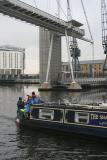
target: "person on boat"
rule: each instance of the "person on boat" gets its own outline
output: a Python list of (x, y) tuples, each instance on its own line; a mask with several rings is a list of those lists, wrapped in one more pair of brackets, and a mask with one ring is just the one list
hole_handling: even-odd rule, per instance
[(39, 104), (44, 102), (40, 99), (40, 98), (36, 96), (35, 92), (32, 92), (32, 96), (28, 95), (27, 95), (25, 100), (24, 103), (25, 101), (24, 105), (24, 109), (23, 107), (20, 111), (24, 113), (28, 113), (25, 115), (29, 114), (27, 115), (29, 116), (31, 106), (34, 104)]
[(31, 102), (31, 96), (29, 95), (28, 94), (25, 102), (24, 111), (26, 112), (30, 112), (30, 107), (32, 103)]
[[(27, 95), (25, 100), (24, 101), (24, 106), (21, 110), (20, 108), (20, 112), (18, 113), (19, 117), (22, 117), (23, 120), (23, 117), (27, 119), (29, 119), (30, 115), (31, 99), (31, 96), (29, 95)], [(20, 116), (19, 114), (20, 113)]]
[(24, 97), (24, 102), (27, 103), (29, 101), (30, 97), (30, 95), (26, 95), (25, 99)]
[(44, 102), (44, 101), (40, 99), (41, 98), (34, 93), (36, 92), (32, 92), (32, 96), (31, 101), (32, 105), (35, 104), (45, 103)]
[(23, 102), (22, 97), (19, 97), (19, 99), (17, 103), (17, 109), (18, 113), (21, 109), (24, 109), (24, 104), (25, 106), (24, 100)]

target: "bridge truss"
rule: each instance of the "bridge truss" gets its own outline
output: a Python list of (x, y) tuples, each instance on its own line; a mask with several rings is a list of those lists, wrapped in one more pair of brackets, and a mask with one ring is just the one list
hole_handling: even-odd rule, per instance
[(0, 13), (2, 13), (11, 17), (16, 17), (14, 18), (19, 19), (28, 23), (38, 26), (43, 27), (51, 31), (57, 32), (58, 33), (63, 36), (64, 34), (65, 36), (65, 28), (67, 31), (67, 33), (70, 37), (75, 31), (75, 34), (76, 38), (89, 42), (91, 42), (92, 41), (84, 37), (85, 35), (85, 34), (84, 30), (79, 28), (82, 24), (74, 20), (71, 21), (73, 22), (68, 22), (51, 15), (43, 11), (25, 3), (18, 0), (0, 0)]

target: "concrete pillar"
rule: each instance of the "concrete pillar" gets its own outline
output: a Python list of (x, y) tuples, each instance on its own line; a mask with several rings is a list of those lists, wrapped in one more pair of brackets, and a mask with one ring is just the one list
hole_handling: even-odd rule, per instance
[(12, 59), (12, 51), (10, 55), (10, 59), (11, 71), (11, 76), (12, 74), (12, 70), (13, 66)]
[(10, 73), (9, 74), (11, 75), (11, 53), (9, 51), (9, 71)]
[[(40, 82), (42, 83), (46, 81), (46, 75), (48, 60), (49, 51), (51, 36), (51, 32), (43, 28), (40, 28), (39, 33), (39, 44), (40, 60), (39, 58), (40, 62)], [(50, 68), (49, 81), (51, 84), (55, 84), (59, 79), (61, 75), (61, 36), (57, 36), (59, 35), (54, 34), (53, 45), (52, 53), (51, 62)]]
[(24, 74), (25, 66), (25, 51), (24, 49), (22, 56), (22, 74)]
[(5, 74), (5, 53), (3, 51), (3, 74)]

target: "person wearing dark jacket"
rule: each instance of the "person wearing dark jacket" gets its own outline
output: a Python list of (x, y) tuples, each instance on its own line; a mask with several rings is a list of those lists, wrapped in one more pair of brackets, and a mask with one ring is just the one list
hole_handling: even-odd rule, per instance
[(22, 97), (19, 97), (19, 99), (17, 103), (17, 111), (20, 111), (20, 109), (24, 109), (24, 104), (25, 106), (24, 100), (23, 102)]

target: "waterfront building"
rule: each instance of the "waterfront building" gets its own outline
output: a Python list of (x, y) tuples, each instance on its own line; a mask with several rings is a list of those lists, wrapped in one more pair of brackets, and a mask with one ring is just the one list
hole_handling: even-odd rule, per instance
[(4, 75), (8, 76), (10, 75), (14, 77), (14, 76), (18, 76), (22, 74), (24, 74), (25, 64), (25, 50), (24, 48), (20, 48), (9, 45), (3, 45), (5, 46), (0, 46), (0, 75)]
[[(98, 78), (99, 77), (103, 77), (103, 68), (104, 60), (93, 60), (95, 61), (89, 60), (85, 60), (87, 61), (80, 61), (80, 71), (78, 73), (78, 77), (76, 78), (90, 78), (94, 77)], [(64, 78), (68, 78), (69, 80), (70, 76), (70, 67), (68, 62), (62, 62), (62, 77)]]

